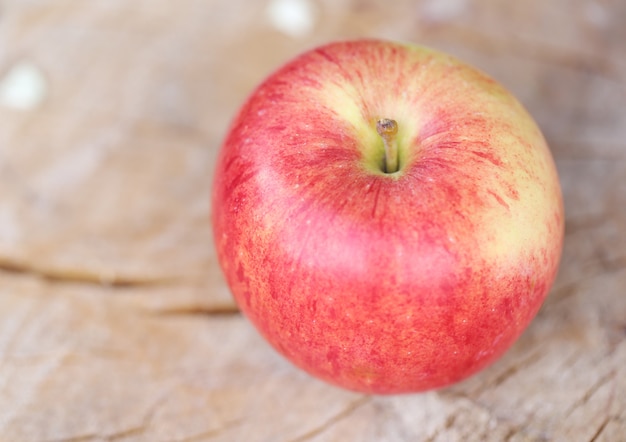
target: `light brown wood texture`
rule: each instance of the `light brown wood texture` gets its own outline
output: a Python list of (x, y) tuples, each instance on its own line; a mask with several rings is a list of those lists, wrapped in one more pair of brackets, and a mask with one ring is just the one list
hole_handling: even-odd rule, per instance
[[(313, 28), (296, 36), (282, 33), (267, 19), (267, 1), (227, 0), (0, 0), (0, 86), (20, 63), (41, 73), (45, 86), (41, 102), (23, 110), (6, 103), (0, 106), (0, 441), (598, 441), (626, 441), (626, 26), (626, 3), (619, 0), (556, 1), (438, 0), (421, 1), (321, 0), (313, 3)], [(467, 381), (438, 392), (391, 397), (369, 397), (333, 388), (295, 369), (272, 350), (237, 312), (218, 269), (209, 232), (209, 199), (213, 162), (230, 120), (251, 89), (275, 68), (302, 50), (330, 40), (367, 36), (418, 42), (448, 51), (488, 72), (514, 92), (537, 119), (553, 151), (562, 181), (567, 214), (565, 247), (560, 274), (551, 295), (526, 333), (500, 361)]]

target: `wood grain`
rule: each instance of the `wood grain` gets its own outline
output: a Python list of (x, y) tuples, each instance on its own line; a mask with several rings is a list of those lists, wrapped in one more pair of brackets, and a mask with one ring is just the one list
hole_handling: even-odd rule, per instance
[[(618, 0), (505, 2), (496, 0), (398, 1), (350, 0), (314, 2), (315, 26), (311, 33), (297, 38), (279, 33), (265, 17), (266, 2), (211, 0), (151, 1), (6, 0), (0, 3), (0, 84), (16, 63), (27, 62), (42, 73), (47, 88), (42, 104), (26, 111), (0, 105), (0, 441), (504, 441), (626, 441), (626, 112), (626, 4)], [(362, 36), (380, 37), (424, 43), (452, 53), (490, 73), (513, 91), (536, 117), (551, 146), (560, 173), (566, 205), (566, 241), (561, 269), (554, 289), (532, 326), (500, 361), (469, 380), (442, 391), (394, 397), (368, 397), (332, 388), (298, 371), (273, 352), (237, 312), (217, 267), (209, 227), (209, 195), (214, 159), (229, 122), (242, 100), (263, 77), (296, 53), (325, 41)]]

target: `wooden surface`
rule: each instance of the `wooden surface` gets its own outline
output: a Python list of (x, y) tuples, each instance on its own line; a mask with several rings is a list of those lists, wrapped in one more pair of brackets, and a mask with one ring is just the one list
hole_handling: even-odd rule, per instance
[[(435, 0), (423, 1), (325, 0), (312, 3), (309, 22), (292, 31), (269, 19), (267, 2), (239, 0), (0, 0), (0, 89), (21, 65), (39, 81), (38, 95), (25, 102), (4, 100), (0, 106), (0, 441), (545, 441), (626, 441), (626, 34), (626, 3), (619, 0), (573, 1)], [(552, 148), (561, 177), (567, 211), (565, 248), (559, 278), (543, 309), (519, 342), (498, 363), (463, 383), (438, 392), (392, 397), (368, 397), (332, 388), (296, 370), (269, 348), (235, 309), (216, 265), (208, 222), (210, 185), (214, 158), (230, 119), (251, 89), (272, 70), (297, 53), (322, 42), (363, 35), (424, 43), (450, 52), (490, 73), (514, 92), (536, 117)]]

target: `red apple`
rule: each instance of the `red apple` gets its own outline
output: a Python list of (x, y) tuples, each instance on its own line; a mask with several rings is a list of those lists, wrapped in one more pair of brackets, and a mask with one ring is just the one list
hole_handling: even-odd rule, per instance
[(562, 246), (564, 213), (557, 173), (546, 142), (531, 117), (511, 94), (487, 75), (443, 53), (417, 46), (370, 40), (330, 44), (305, 53), (275, 72), (257, 88), (234, 119), (218, 159), (212, 199), (212, 220), (219, 261), (241, 310), (280, 353), (312, 375), (348, 389), (377, 394), (412, 392), (445, 386), (471, 375), (500, 357), (522, 333), (543, 303), (556, 274)]

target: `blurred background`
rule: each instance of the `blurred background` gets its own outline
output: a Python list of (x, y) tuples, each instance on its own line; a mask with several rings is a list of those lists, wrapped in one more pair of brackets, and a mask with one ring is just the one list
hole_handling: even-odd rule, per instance
[[(267, 0), (253, 2), (241, 0), (0, 0), (0, 441), (195, 440), (298, 441), (607, 440), (624, 440), (626, 429), (626, 57), (626, 3), (619, 0), (568, 0), (511, 2), (502, 0)], [(449, 52), (490, 74), (513, 92), (536, 118), (552, 150), (561, 177), (566, 207), (566, 241), (560, 274), (550, 297), (525, 335), (501, 361), (468, 381), (440, 392), (390, 398), (373, 398), (337, 390), (295, 370), (267, 347), (238, 313), (217, 267), (209, 228), (209, 194), (214, 160), (231, 118), (253, 88), (277, 67), (302, 51), (335, 39), (375, 37), (423, 44)]]

